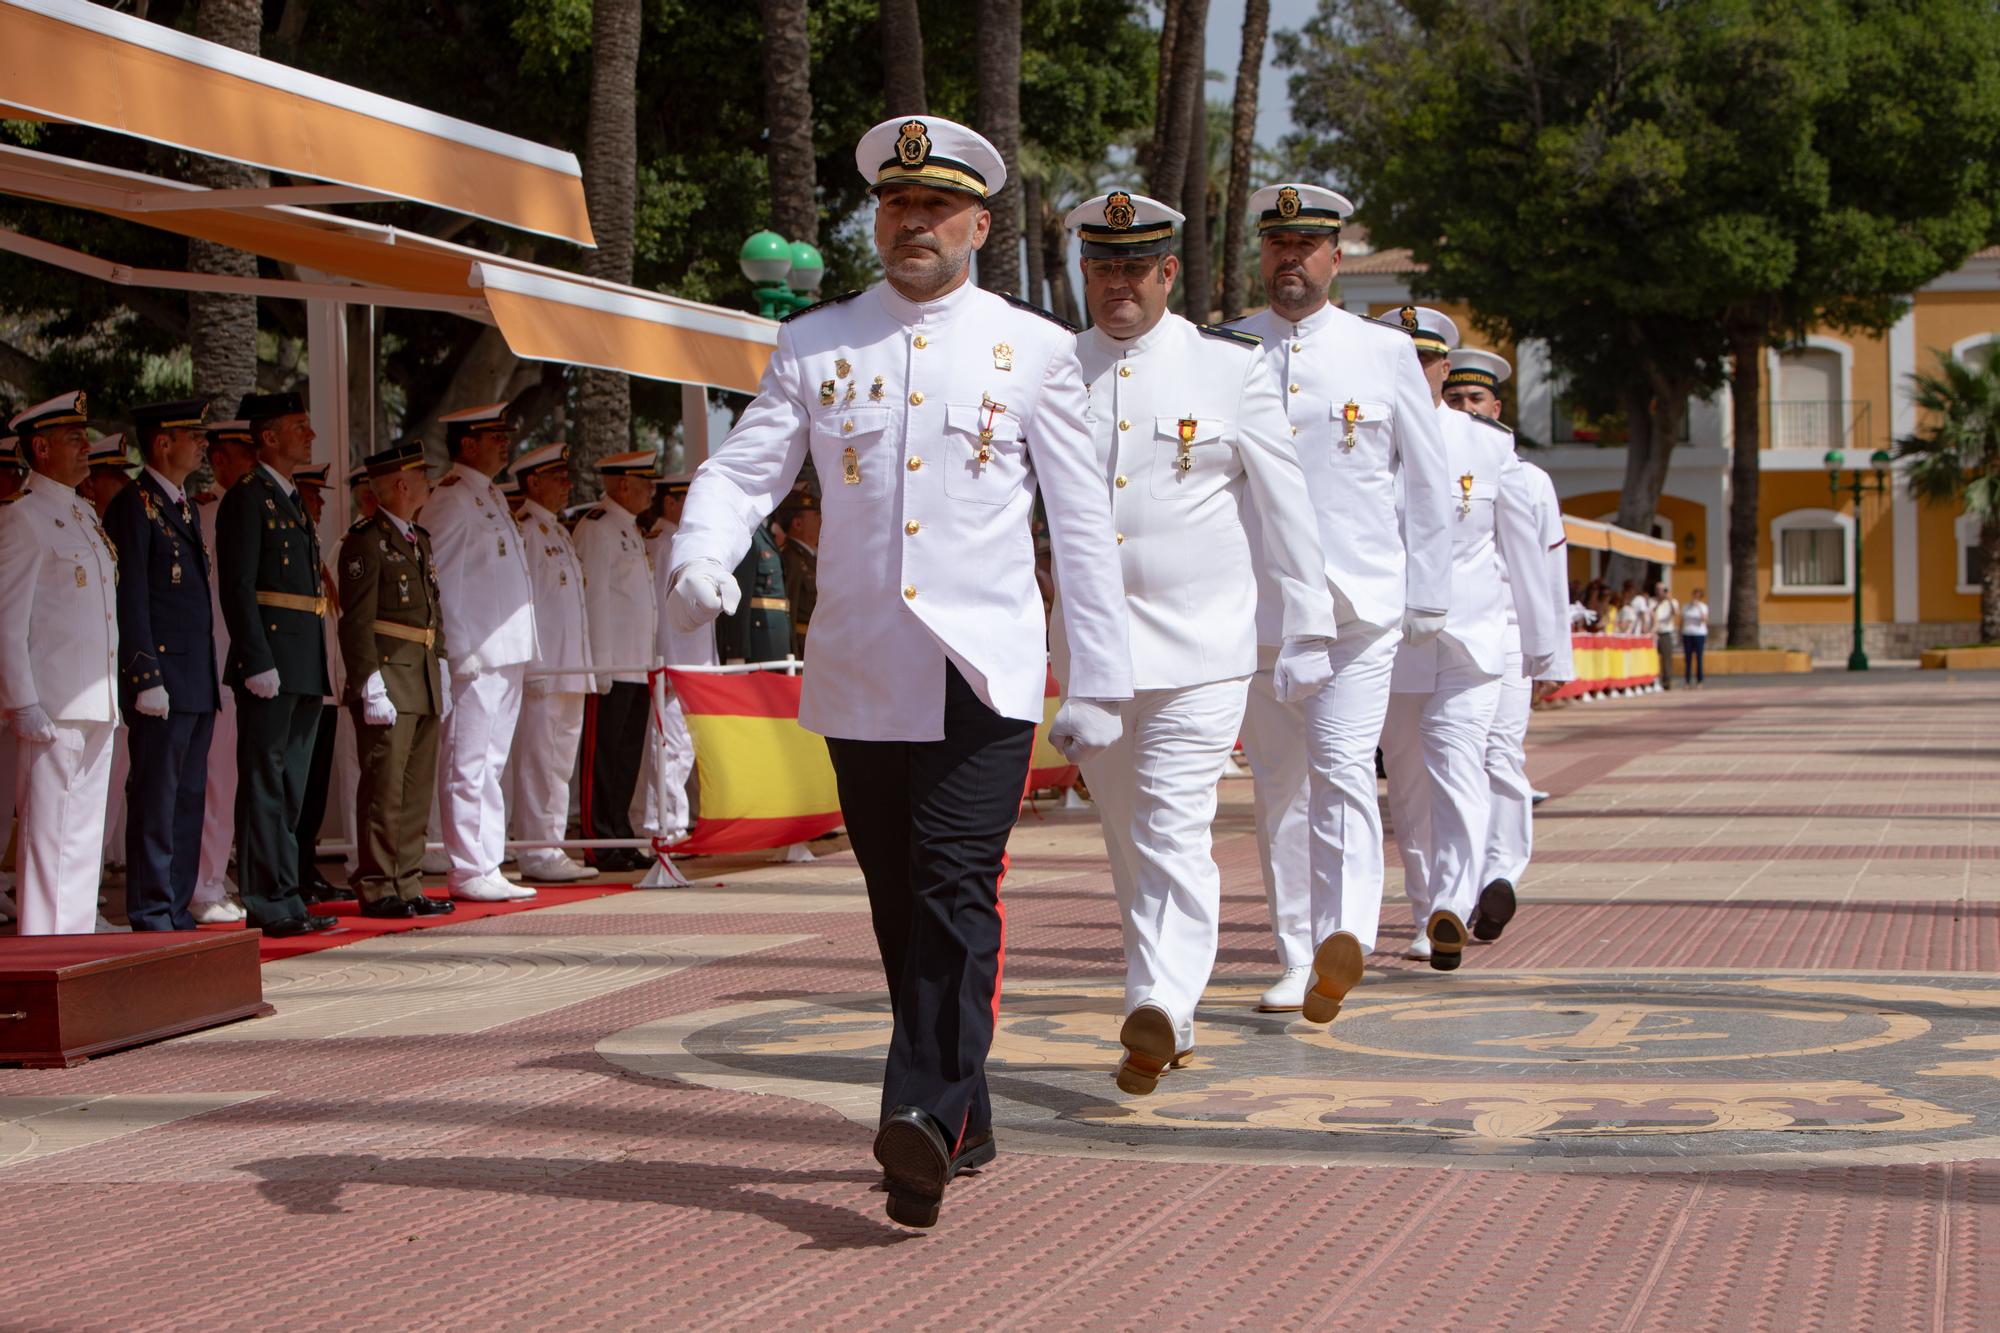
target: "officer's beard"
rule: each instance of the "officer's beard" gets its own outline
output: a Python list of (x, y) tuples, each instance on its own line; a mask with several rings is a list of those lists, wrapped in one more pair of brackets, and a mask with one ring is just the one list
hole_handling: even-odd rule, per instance
[(899, 239), (884, 260), (884, 272), (889, 281), (904, 298), (919, 302), (935, 298), (958, 285), (970, 263), (970, 247), (954, 252), (944, 249), (935, 235), (919, 235)]

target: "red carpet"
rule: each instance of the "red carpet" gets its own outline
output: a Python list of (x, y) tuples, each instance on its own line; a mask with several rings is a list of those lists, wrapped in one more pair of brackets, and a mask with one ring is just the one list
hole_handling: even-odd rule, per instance
[[(497, 903), (458, 902), (453, 914), (406, 920), (371, 919), (360, 915), (357, 902), (322, 903), (309, 909), (315, 914), (336, 916), (339, 920), (338, 926), (326, 931), (280, 939), (264, 938), (260, 945), (260, 962), (269, 962), (371, 939), (383, 935), (431, 928), (591, 899), (633, 890), (632, 882), (613, 881), (561, 887), (536, 886), (539, 895), (533, 900)], [(229, 932), (244, 929), (240, 924), (201, 926), (203, 932)], [(445, 898), (443, 889), (433, 889), (429, 897)]]

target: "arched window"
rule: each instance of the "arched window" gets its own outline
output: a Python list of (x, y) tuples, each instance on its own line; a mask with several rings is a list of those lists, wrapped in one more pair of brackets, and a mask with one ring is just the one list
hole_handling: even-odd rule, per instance
[(1969, 336), (1954, 343), (1951, 349), (1951, 357), (1969, 366), (1979, 366), (1990, 360), (1996, 351), (2000, 351), (2000, 333), (1986, 332)]
[(1789, 512), (1773, 520), (1771, 533), (1774, 556), (1772, 576), (1772, 594), (1814, 594), (1853, 593), (1853, 519), (1848, 515), (1825, 509), (1804, 509)]

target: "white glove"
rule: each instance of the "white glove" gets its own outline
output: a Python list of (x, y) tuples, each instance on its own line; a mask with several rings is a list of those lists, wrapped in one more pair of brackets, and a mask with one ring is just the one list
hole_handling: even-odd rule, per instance
[(1320, 636), (1286, 640), (1280, 650), (1274, 669), (1273, 686), (1278, 699), (1285, 703), (1299, 702), (1317, 693), (1331, 681), (1334, 673), (1331, 657), (1332, 640)]
[(451, 661), (451, 672), (460, 675), (473, 675), (481, 671), (483, 667), (476, 655), (468, 654), (456, 659), (441, 659), (441, 661)]
[(165, 687), (156, 685), (140, 692), (134, 700), (134, 706), (138, 712), (149, 717), (164, 719), (170, 714), (170, 700)]
[(57, 736), (56, 730), (50, 717), (39, 704), (31, 704), (13, 711), (12, 718), (13, 730), (18, 737), (32, 742), (46, 744), (54, 742)]
[(718, 615), (735, 612), (740, 600), (740, 591), (733, 576), (713, 560), (696, 559), (679, 570), (669, 596), (668, 615), (674, 630), (683, 633), (692, 632), (713, 621)]
[(441, 721), (450, 714), (453, 704), (453, 695), (451, 681), (451, 671), (448, 659), (439, 659), (441, 698), (439, 716)]
[(1445, 628), (1447, 616), (1445, 612), (1406, 608), (1402, 624), (1402, 636), (1405, 643), (1420, 644), (1436, 637)]
[(383, 679), (379, 671), (370, 675), (362, 691), (363, 718), (366, 724), (383, 727), (392, 726), (397, 719), (398, 713), (392, 702), (388, 699)]
[(260, 699), (273, 699), (279, 693), (280, 679), (278, 671), (273, 668), (255, 674), (247, 678), (244, 683), (247, 690)]
[(1063, 703), (1051, 725), (1048, 737), (1050, 744), (1073, 764), (1079, 764), (1107, 749), (1118, 741), (1123, 731), (1121, 714), (1117, 703), (1081, 698), (1070, 698)]
[(1549, 653), (1523, 657), (1523, 673), (1529, 680), (1543, 680), (1549, 677), (1555, 666), (1555, 653)]

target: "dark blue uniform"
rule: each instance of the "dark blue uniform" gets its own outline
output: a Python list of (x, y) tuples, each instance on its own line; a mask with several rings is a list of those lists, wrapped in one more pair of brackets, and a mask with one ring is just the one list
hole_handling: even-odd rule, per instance
[[(119, 555), (121, 572), (117, 593), (120, 707), (129, 730), (126, 851), (128, 916), (134, 930), (192, 930), (190, 903), (197, 876), (210, 743), (219, 697), (210, 596), (210, 563), (190, 500), (172, 500), (151, 470), (142, 470), (134, 485), (124, 488), (108, 506), (103, 524)], [(135, 708), (138, 695), (155, 686), (166, 689), (171, 710), (164, 719), (144, 715)]]

